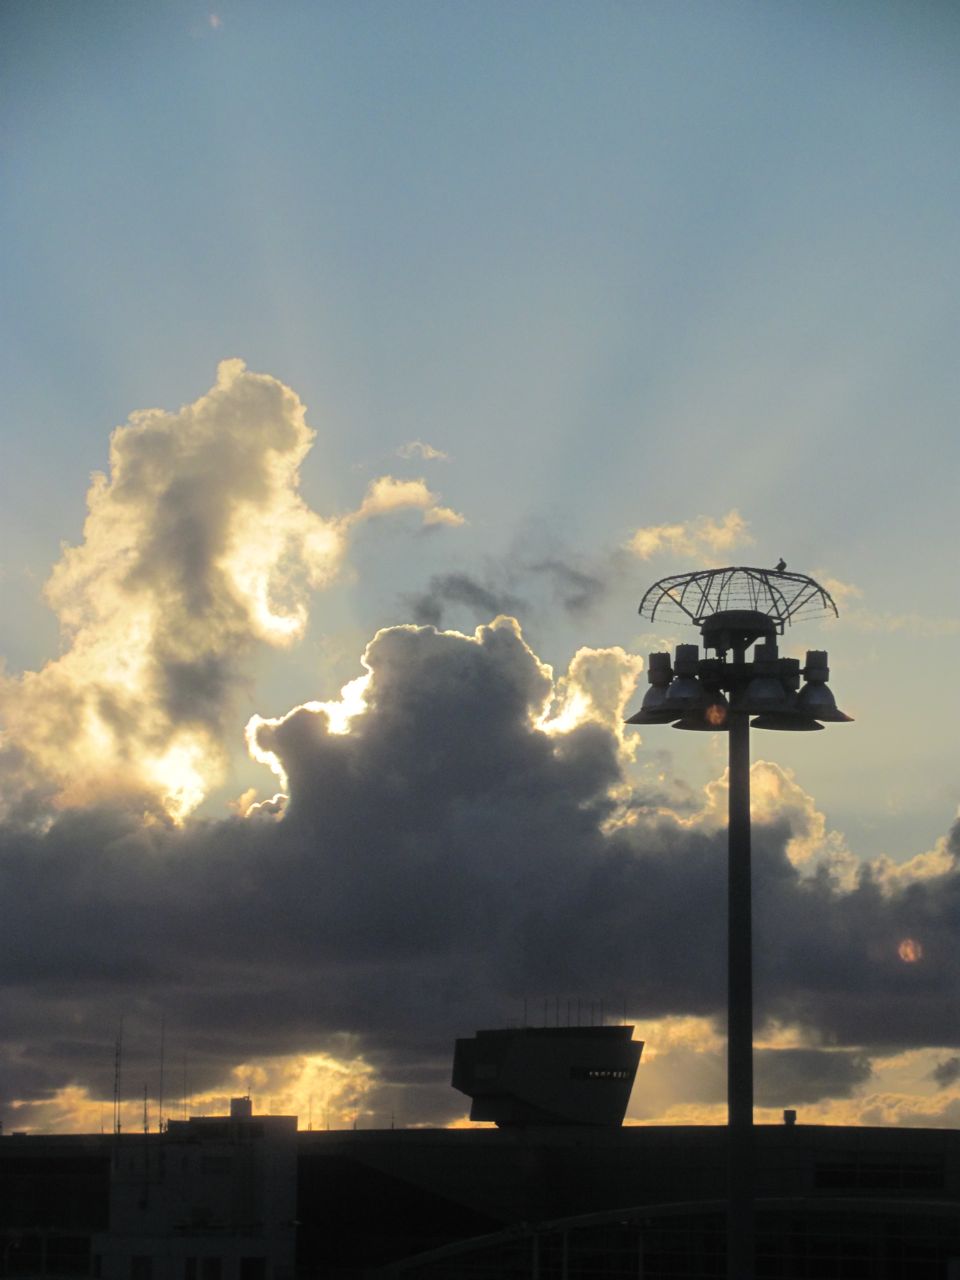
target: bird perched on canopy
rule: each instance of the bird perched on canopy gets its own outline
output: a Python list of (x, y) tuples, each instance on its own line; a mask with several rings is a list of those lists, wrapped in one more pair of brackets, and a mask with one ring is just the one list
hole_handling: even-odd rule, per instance
[(781, 557), (777, 564), (775, 568), (777, 572), (783, 572), (786, 568), (786, 561)]

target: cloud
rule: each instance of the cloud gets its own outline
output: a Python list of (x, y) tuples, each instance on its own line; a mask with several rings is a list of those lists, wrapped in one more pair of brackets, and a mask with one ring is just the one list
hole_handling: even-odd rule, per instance
[(732, 509), (719, 521), (703, 515), (690, 522), (648, 526), (637, 529), (628, 540), (627, 549), (640, 558), (645, 560), (659, 554), (667, 554), (684, 558), (711, 559), (717, 556), (727, 558), (730, 551), (753, 543), (748, 524), (736, 509)]
[[(156, 1075), (159, 1024), (165, 1012), (170, 1060), (187, 1050), (191, 1094), (202, 1100), (226, 1096), (245, 1072), (284, 1107), (320, 1091), (317, 1062), (363, 1115), (445, 1123), (463, 1112), (447, 1080), (453, 1038), (516, 1016), (524, 997), (597, 997), (637, 1018), (655, 1068), (640, 1105), (674, 1117), (678, 1106), (716, 1108), (723, 1056), (715, 1050), (725, 1003), (723, 974), (726, 844), (716, 784), (693, 819), (655, 809), (617, 734), (624, 701), (633, 697), (641, 662), (621, 649), (582, 650), (559, 676), (537, 657), (513, 619), (500, 618), (468, 635), (406, 625), (380, 630), (365, 649), (360, 673), (334, 697), (250, 724), (252, 748), (283, 777), (286, 796), (245, 817), (172, 826), (103, 807), (66, 811), (44, 826), (12, 819), (0, 826), (0, 897), (17, 904), (0, 935), (0, 1102), (27, 1122), (62, 1124), (71, 1104), (88, 1125), (95, 1100), (111, 1097), (114, 1036), (123, 1014), (127, 1090), (131, 1099)], [(791, 854), (791, 841), (816, 834), (810, 806), (788, 774), (764, 767), (754, 835), (756, 1006), (760, 1025), (795, 1028), (791, 1038), (772, 1036), (758, 1046), (758, 1076), (768, 1105), (858, 1103), (875, 1054), (937, 1043), (941, 1059), (960, 1043), (943, 1010), (957, 999), (960, 826), (946, 839), (943, 863), (919, 876), (885, 880), (867, 866), (851, 885)], [(922, 943), (922, 960), (907, 965), (898, 948), (905, 936)], [(665, 1022), (681, 1017), (688, 1032), (658, 1046)], [(619, 822), (626, 790), (632, 796), (635, 821)]]
[(562, 605), (567, 612), (575, 616), (582, 615), (590, 611), (605, 595), (609, 585), (608, 580), (600, 575), (579, 569), (556, 557), (552, 557), (532, 564), (529, 569), (534, 573), (543, 574), (551, 578)]
[(760, 1107), (794, 1107), (828, 1098), (846, 1098), (851, 1096), (871, 1078), (872, 1068), (868, 1055), (860, 1050), (787, 1048), (783, 1049), (756, 1049), (755, 1054), (757, 1074), (756, 1101)]
[(560, 554), (553, 554), (528, 563), (518, 551), (499, 561), (487, 561), (483, 577), (460, 570), (434, 575), (425, 591), (405, 598), (404, 602), (415, 622), (441, 627), (451, 608), (466, 609), (472, 623), (501, 613), (528, 616), (534, 609), (540, 615), (548, 605), (542, 587), (548, 586), (552, 601), (570, 615), (582, 619), (602, 600), (615, 576), (622, 572), (623, 553), (608, 556), (600, 566), (588, 571)]
[(911, 612), (902, 613), (878, 612), (861, 607), (855, 603), (864, 598), (864, 591), (855, 585), (843, 582), (829, 575), (822, 576), (818, 570), (815, 576), (830, 593), (843, 614), (844, 624), (868, 633), (894, 634), (905, 631), (917, 638), (934, 639), (954, 636), (960, 634), (960, 618), (953, 616), (934, 616)]
[[(758, 760), (753, 762), (750, 772), (751, 816), (753, 822), (763, 824), (784, 823), (789, 826), (790, 836), (785, 846), (786, 855), (794, 866), (804, 874), (826, 873), (839, 885), (851, 889), (856, 883), (861, 864), (848, 848), (841, 832), (827, 830), (825, 815), (817, 809), (814, 800), (797, 782), (793, 771), (773, 762)], [(718, 829), (726, 826), (729, 797), (729, 771), (725, 770), (719, 778), (707, 784), (704, 790), (705, 803), (701, 809), (683, 820), (689, 824)]]
[(427, 461), (449, 461), (449, 454), (425, 442), (418, 440), (405, 443), (397, 449), (397, 456), (406, 459), (418, 458)]
[(960, 1057), (956, 1055), (937, 1063), (930, 1075), (940, 1089), (945, 1088), (955, 1083), (960, 1077)]
[(638, 655), (629, 653), (617, 645), (603, 649), (585, 647), (577, 651), (571, 660), (567, 673), (556, 681), (554, 701), (548, 714), (540, 722), (540, 727), (552, 734), (567, 732), (581, 724), (594, 723), (603, 726), (616, 740), (620, 757), (625, 760), (634, 758), (640, 739), (625, 723), (626, 707), (634, 693), (644, 667), (643, 659)]
[(844, 582), (820, 570), (816, 570), (812, 576), (830, 593), (839, 610), (843, 610), (851, 601), (860, 600), (863, 596), (863, 590), (854, 584)]
[(430, 491), (423, 479), (404, 480), (389, 476), (383, 476), (371, 482), (360, 506), (356, 511), (343, 518), (344, 526), (404, 509), (413, 509), (422, 511), (423, 523), (427, 526), (445, 525), (455, 527), (465, 524), (465, 517), (451, 508), (442, 506), (435, 495)]
[(960, 635), (960, 618), (947, 616), (932, 616), (915, 613), (896, 614), (870, 611), (863, 609), (852, 609), (844, 614), (844, 621), (865, 632), (893, 634), (906, 631), (913, 637), (919, 639), (935, 639)]
[(475, 618), (515, 613), (523, 603), (519, 598), (511, 594), (480, 583), (466, 573), (459, 572), (433, 576), (430, 580), (427, 591), (409, 601), (414, 620), (418, 623), (440, 626), (449, 605), (464, 606)]
[(0, 789), (8, 806), (73, 806), (108, 799), (161, 810), (181, 820), (223, 776), (225, 736), (256, 645), (289, 645), (304, 633), (310, 596), (339, 574), (352, 529), (362, 521), (406, 508), (417, 509), (426, 525), (457, 525), (463, 518), (441, 504), (422, 482), (382, 477), (372, 482), (358, 510), (326, 518), (309, 509), (299, 494), (299, 469), (315, 438), (297, 394), (272, 377), (249, 372), (238, 359), (220, 364), (215, 387), (175, 413), (157, 409), (137, 412), (111, 436), (109, 474), (93, 476), (82, 544), (65, 549), (46, 586), (46, 598), (59, 617), (65, 651), (39, 671), (0, 681), (4, 744), (0, 757)]

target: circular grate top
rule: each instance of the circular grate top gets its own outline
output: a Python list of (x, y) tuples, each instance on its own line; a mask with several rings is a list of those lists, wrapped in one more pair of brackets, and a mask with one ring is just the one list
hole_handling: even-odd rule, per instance
[(830, 593), (813, 579), (801, 574), (743, 566), (704, 570), (662, 578), (648, 589), (639, 605), (639, 614), (649, 619), (687, 622), (700, 626), (714, 614), (738, 610), (764, 614), (773, 620), (779, 632), (796, 617), (838, 616), (838, 609)]

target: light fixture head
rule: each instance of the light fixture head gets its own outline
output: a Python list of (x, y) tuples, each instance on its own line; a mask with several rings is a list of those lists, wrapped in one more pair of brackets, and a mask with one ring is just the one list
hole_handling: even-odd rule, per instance
[(650, 687), (645, 694), (640, 711), (626, 719), (625, 723), (642, 725), (671, 723), (677, 716), (676, 709), (665, 709), (665, 694), (673, 676), (669, 653), (659, 652), (648, 655), (647, 676)]
[(676, 675), (666, 692), (665, 701), (665, 706), (673, 708), (675, 718), (689, 710), (698, 709), (704, 704), (704, 690), (696, 676)]
[(789, 699), (781, 681), (774, 675), (761, 674), (752, 677), (743, 693), (734, 703), (737, 710), (753, 714), (764, 714), (770, 712), (781, 712), (789, 709)]
[(827, 683), (829, 676), (828, 655), (826, 651), (807, 651), (805, 668), (801, 671), (807, 681), (797, 696), (796, 706), (798, 711), (817, 720), (828, 722), (851, 722), (853, 718), (838, 709), (834, 696)]
[(626, 724), (660, 724), (671, 723), (677, 718), (678, 712), (675, 707), (667, 706), (666, 691), (659, 683), (651, 685), (644, 697), (640, 711), (627, 719)]
[(808, 683), (800, 690), (796, 700), (796, 710), (802, 714), (824, 722), (850, 722), (854, 719), (837, 708), (834, 695), (826, 683)]

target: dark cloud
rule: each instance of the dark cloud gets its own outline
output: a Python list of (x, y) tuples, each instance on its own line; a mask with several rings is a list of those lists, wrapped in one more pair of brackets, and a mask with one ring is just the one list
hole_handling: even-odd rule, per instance
[(944, 1088), (956, 1082), (960, 1077), (960, 1057), (953, 1056), (938, 1063), (931, 1073), (931, 1077), (937, 1084), (939, 1088)]
[(518, 597), (506, 591), (482, 584), (464, 572), (432, 576), (426, 592), (409, 600), (414, 621), (422, 625), (442, 626), (446, 611), (451, 605), (464, 607), (474, 621), (502, 614), (516, 614), (524, 604)]
[[(155, 1077), (161, 1012), (173, 1055), (187, 1049), (191, 1091), (220, 1085), (231, 1067), (263, 1056), (298, 1052), (361, 1053), (380, 1075), (376, 1107), (439, 1122), (461, 1109), (446, 1081), (454, 1037), (516, 1017), (524, 996), (597, 994), (642, 1020), (674, 1014), (718, 1015), (724, 1006), (725, 833), (636, 808), (625, 826), (609, 790), (624, 779), (616, 734), (597, 722), (552, 735), (534, 726), (553, 690), (550, 677), (509, 620), (467, 637), (408, 626), (381, 631), (365, 653), (367, 709), (346, 733), (332, 733), (326, 711), (302, 709), (258, 729), (259, 748), (276, 754), (290, 782), (283, 817), (171, 826), (101, 809), (65, 812), (47, 827), (9, 823), (0, 830), (0, 896), (6, 911), (0, 938), (0, 1026), (4, 1040), (0, 1087), (7, 1100), (75, 1083), (110, 1097), (114, 1038), (123, 1015), (129, 1095)], [(955, 871), (883, 887), (869, 871), (847, 892), (824, 873), (803, 876), (786, 855), (791, 826), (784, 821), (754, 829), (758, 1016), (800, 1024), (812, 1048), (759, 1055), (762, 1096), (779, 1105), (848, 1094), (870, 1071), (860, 1049), (960, 1043), (960, 1024), (944, 1015), (960, 993), (960, 875)], [(906, 964), (897, 951), (904, 936), (922, 942), (923, 961)]]
[(556, 593), (565, 610), (574, 615), (583, 615), (599, 603), (607, 591), (609, 583), (605, 577), (583, 571), (558, 558), (547, 558), (529, 566), (532, 573), (548, 575), (553, 582)]
[[(529, 616), (532, 610), (542, 611), (558, 604), (568, 614), (580, 619), (602, 601), (613, 582), (624, 573), (626, 559), (622, 553), (613, 553), (588, 569), (570, 555), (548, 543), (550, 551), (537, 547), (542, 554), (531, 556), (527, 547), (518, 547), (501, 561), (487, 559), (482, 576), (460, 571), (432, 576), (425, 592), (405, 599), (412, 620), (421, 625), (442, 626), (451, 610), (460, 609), (475, 623), (502, 614)], [(535, 544), (545, 542), (541, 536), (533, 539)]]
[(822, 1050), (805, 1048), (755, 1049), (757, 1105), (792, 1107), (832, 1098), (848, 1098), (871, 1077), (872, 1070), (868, 1055), (860, 1050)]

